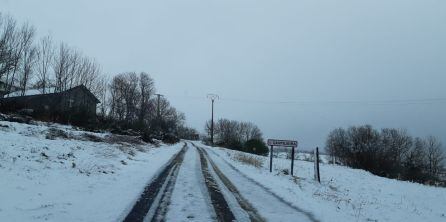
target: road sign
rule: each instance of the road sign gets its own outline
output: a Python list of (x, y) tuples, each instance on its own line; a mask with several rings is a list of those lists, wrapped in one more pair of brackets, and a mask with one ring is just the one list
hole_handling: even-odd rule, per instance
[(267, 143), (268, 143), (269, 146), (274, 146), (291, 147), (296, 147), (298, 146), (298, 142), (297, 141), (289, 140), (280, 140), (272, 139), (268, 139)]
[(288, 147), (292, 147), (291, 168), (291, 175), (293, 176), (294, 163), (294, 159), (295, 151), (294, 149), (298, 146), (298, 142), (297, 141), (289, 140), (284, 140), (268, 139), (267, 144), (271, 147), (270, 150), (270, 172), (272, 172), (273, 153), (273, 150), (274, 146)]

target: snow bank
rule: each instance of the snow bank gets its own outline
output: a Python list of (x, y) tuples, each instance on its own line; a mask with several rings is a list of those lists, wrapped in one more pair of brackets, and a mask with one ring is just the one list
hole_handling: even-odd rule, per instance
[(263, 167), (259, 168), (236, 161), (233, 157), (237, 151), (220, 148), (206, 148), (213, 159), (220, 158), (233, 165), (249, 177), (262, 184), (276, 194), (298, 207), (314, 214), (316, 218), (322, 221), (412, 221), (416, 222), (423, 221), (446, 221), (446, 189), (426, 186), (419, 184), (389, 179), (376, 176), (365, 171), (325, 164), (320, 165), (321, 175), (321, 184), (314, 181), (313, 176), (314, 163), (303, 161), (296, 161), (294, 170), (296, 177), (283, 174), (284, 169), (290, 169), (290, 160), (278, 158), (274, 159), (273, 173), (269, 173), (269, 158), (261, 157), (264, 161)]
[[(111, 134), (103, 133), (88, 133), (65, 126), (55, 124), (48, 126), (42, 124), (38, 125), (30, 125), (0, 121), (0, 221), (118, 221), (123, 218), (139, 196), (145, 186), (157, 172), (173, 155), (179, 151), (182, 145), (154, 147), (146, 144), (137, 145), (124, 142), (116, 144), (75, 139), (85, 134), (104, 139)], [(48, 133), (51, 129), (69, 134), (71, 138), (55, 137), (48, 139)]]
[[(38, 95), (42, 94), (42, 89), (27, 89), (25, 92), (24, 96), (27, 96)], [(12, 92), (4, 96), (7, 98), (8, 97), (17, 97), (22, 96), (22, 92), (20, 91), (14, 91), (16, 92)], [(53, 93), (55, 89), (56, 88), (47, 88), (46, 91), (46, 93)]]

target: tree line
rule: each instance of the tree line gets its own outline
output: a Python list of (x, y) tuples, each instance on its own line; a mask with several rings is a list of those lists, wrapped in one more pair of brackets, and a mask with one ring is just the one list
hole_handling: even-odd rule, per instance
[(135, 129), (143, 133), (144, 137), (151, 138), (162, 138), (170, 136), (180, 136), (185, 138), (189, 138), (193, 135), (197, 134), (196, 131), (185, 126), (185, 115), (171, 106), (168, 100), (161, 96), (155, 96), (156, 91), (154, 81), (149, 74), (142, 72), (138, 74), (134, 72), (128, 72), (114, 76), (109, 86), (109, 100), (105, 118), (112, 121), (110, 122), (121, 127)]
[[(220, 119), (214, 123), (214, 143), (219, 146), (246, 152), (257, 154), (265, 155), (268, 153), (268, 149), (264, 142), (263, 136), (261, 131), (258, 126), (250, 122), (242, 122), (233, 120), (225, 119)], [(206, 138), (207, 142), (210, 142), (211, 128), (212, 121), (210, 120), (205, 123), (205, 131), (207, 132), (208, 138)]]
[(20, 24), (13, 18), (9, 16), (4, 16), (0, 14), (0, 78), (6, 85), (6, 92), (19, 91), (21, 95), (25, 95), (26, 91), (31, 88), (40, 90), (41, 93), (50, 93), (63, 91), (79, 85), (84, 85), (99, 98), (103, 97), (104, 88), (106, 84), (106, 79), (101, 73), (101, 67), (94, 59), (84, 55), (81, 51), (69, 46), (65, 43), (56, 44), (53, 40), (51, 36), (45, 36), (41, 38), (37, 38), (35, 27), (27, 23)]
[(109, 128), (122, 133), (131, 129), (148, 141), (153, 138), (170, 139), (179, 136), (191, 138), (198, 134), (195, 130), (185, 126), (185, 115), (172, 107), (166, 98), (155, 96), (156, 90), (154, 80), (146, 73), (126, 72), (115, 75), (112, 79), (108, 79), (95, 59), (85, 55), (79, 50), (72, 47), (65, 43), (56, 44), (51, 36), (37, 37), (35, 28), (27, 23), (19, 24), (14, 18), (0, 14), (0, 81), (5, 82), (6, 94), (14, 91), (26, 96), (26, 91), (31, 89), (38, 90), (41, 94), (62, 92), (80, 85), (86, 86), (100, 101), (98, 109), (99, 113), (97, 122), (88, 122), (81, 116), (72, 120), (73, 124), (84, 125), (94, 128)]
[(404, 180), (414, 181), (422, 183), (436, 181), (440, 181), (439, 175), (444, 166), (444, 161), (446, 157), (442, 149), (442, 144), (434, 137), (430, 136), (426, 138), (413, 137), (408, 134), (406, 130), (389, 128), (382, 129), (379, 131), (368, 125), (363, 126), (352, 126), (347, 129), (341, 128), (337, 128), (329, 133), (326, 143), (326, 151), (340, 163), (354, 168), (358, 168), (366, 170), (376, 175)]

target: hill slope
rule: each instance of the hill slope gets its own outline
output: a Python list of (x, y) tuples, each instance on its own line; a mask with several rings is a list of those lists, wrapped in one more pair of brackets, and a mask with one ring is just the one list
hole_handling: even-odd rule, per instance
[[(314, 167), (313, 163), (304, 161), (295, 161), (295, 177), (284, 175), (283, 171), (290, 168), (290, 160), (284, 159), (274, 159), (273, 172), (269, 173), (269, 157), (262, 157), (222, 148), (216, 148), (206, 147), (212, 158), (221, 166), (227, 165), (228, 172), (231, 167), (236, 169), (251, 179), (262, 185), (288, 202), (312, 214), (321, 221), (446, 221), (446, 189), (379, 177), (362, 170), (358, 170), (345, 167), (326, 164), (320, 165), (321, 177), (321, 185), (313, 179)], [(264, 163), (261, 167), (255, 167), (238, 160), (250, 157)]]
[(124, 217), (144, 187), (157, 171), (164, 164), (180, 149), (181, 145), (155, 147), (151, 145), (138, 142), (134, 138), (102, 133), (91, 133), (78, 130), (71, 127), (54, 124), (47, 125), (42, 123), (32, 125), (0, 121), (0, 221), (114, 221)]

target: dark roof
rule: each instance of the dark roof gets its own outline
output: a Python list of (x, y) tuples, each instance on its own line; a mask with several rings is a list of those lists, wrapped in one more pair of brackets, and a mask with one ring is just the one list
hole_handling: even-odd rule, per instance
[(100, 101), (88, 88), (83, 85), (79, 85), (79, 86), (74, 87), (63, 92), (60, 93), (63, 93), (77, 90), (81, 90), (85, 92), (86, 92), (86, 94), (92, 97), (96, 102), (96, 103), (100, 103)]
[(85, 92), (88, 95), (95, 100), (96, 103), (100, 103), (100, 100), (89, 90), (83, 85), (79, 85), (79, 86), (74, 87), (65, 91), (54, 93), (39, 94), (35, 95), (21, 96), (14, 97), (0, 98), (0, 100), (5, 100), (5, 101), (9, 100), (13, 100), (19, 98), (28, 98), (44, 96), (48, 95), (52, 95), (65, 94), (65, 93), (77, 90), (81, 90)]

